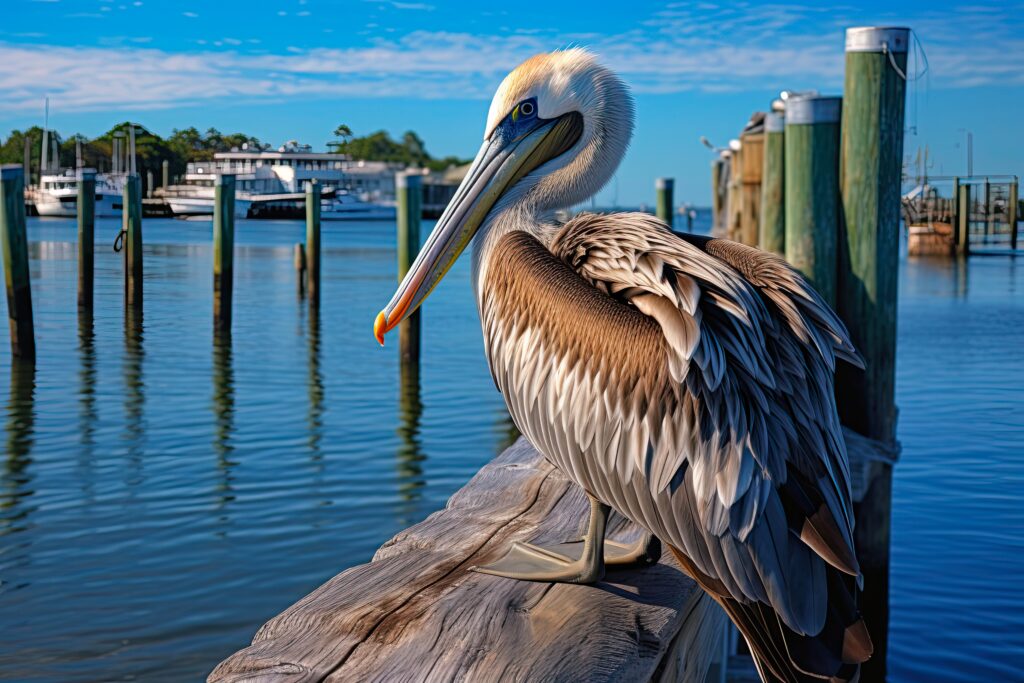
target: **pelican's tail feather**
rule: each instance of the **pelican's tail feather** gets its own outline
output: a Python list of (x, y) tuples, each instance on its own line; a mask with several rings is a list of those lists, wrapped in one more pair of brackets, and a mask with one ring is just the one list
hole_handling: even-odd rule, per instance
[[(762, 680), (768, 683), (818, 683), (823, 680), (832, 683), (853, 683), (859, 680), (860, 664), (870, 658), (872, 651), (871, 640), (863, 620), (853, 604), (845, 604), (841, 598), (830, 604), (825, 624), (821, 632), (813, 636), (800, 634), (787, 627), (769, 605), (757, 602), (742, 603), (718, 591), (713, 579), (706, 585), (699, 573), (692, 574), (693, 565), (677, 548), (669, 547), (681, 564), (719, 603), (743, 636), (748, 645)], [(849, 594), (839, 583), (856, 580), (829, 566), (827, 574), (831, 589), (834, 581), (836, 590), (830, 590), (830, 594)]]

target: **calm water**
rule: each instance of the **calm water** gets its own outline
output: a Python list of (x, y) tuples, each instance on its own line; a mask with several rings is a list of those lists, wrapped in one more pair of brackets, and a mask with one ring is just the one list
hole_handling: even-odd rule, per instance
[[(427, 304), (420, 381), (400, 386), (394, 344), (380, 350), (371, 337), (372, 319), (394, 288), (393, 225), (324, 224), (323, 306), (317, 321), (297, 299), (290, 250), (304, 235), (299, 222), (239, 222), (237, 239), (234, 329), (230, 344), (212, 339), (210, 223), (147, 219), (145, 316), (126, 319), (122, 305), (121, 257), (109, 251), (119, 223), (105, 220), (97, 227), (97, 286), (94, 325), (80, 327), (75, 310), (76, 264), (73, 221), (29, 219), (39, 361), (34, 373), (0, 359), (6, 457), (0, 478), (0, 678), (16, 680), (199, 680), (226, 655), (248, 642), (259, 625), (334, 574), (364, 560), (391, 535), (433, 511), (510, 440), (511, 426), (485, 366), (466, 260), (458, 263)], [(912, 262), (903, 265), (899, 368), (900, 436), (905, 450), (895, 478), (891, 667), (895, 680), (1020, 680), (1017, 665), (1024, 656), (1024, 461), (1024, 362), (1018, 342), (1024, 329), (1023, 277), (1009, 260), (978, 258), (966, 272), (946, 263)]]

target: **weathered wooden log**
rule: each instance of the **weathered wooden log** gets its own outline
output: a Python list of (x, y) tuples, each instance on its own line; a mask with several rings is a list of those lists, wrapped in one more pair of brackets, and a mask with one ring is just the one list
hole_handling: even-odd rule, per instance
[[(447, 507), (384, 544), (371, 562), (343, 572), (263, 626), (250, 645), (218, 665), (208, 679), (215, 682), (242, 681), (655, 681), (702, 680), (721, 647), (706, 647), (707, 638), (724, 633), (725, 616), (667, 556), (650, 568), (610, 570), (604, 582), (591, 586), (524, 582), (470, 572), (469, 567), (489, 563), (504, 553), (513, 541), (559, 542), (579, 537), (588, 512), (584, 495), (522, 439), (487, 466), (449, 500)], [(609, 536), (625, 540), (635, 537), (637, 530), (614, 515)], [(692, 643), (678, 640), (682, 633), (693, 635)]]
[[(724, 614), (680, 569), (668, 552), (656, 566), (639, 569), (610, 569), (604, 581), (592, 586), (524, 582), (474, 573), (468, 568), (489, 563), (505, 552), (513, 541), (559, 542), (580, 537), (588, 509), (583, 493), (545, 460), (522, 438), (453, 495), (444, 509), (394, 537), (378, 550), (371, 562), (346, 570), (262, 626), (250, 645), (221, 662), (209, 676), (210, 683), (329, 681), (700, 681), (722, 681), (726, 656), (721, 643), (727, 622)], [(894, 461), (894, 449), (846, 431), (855, 500), (862, 496), (871, 482), (871, 469)], [(613, 513), (608, 536), (632, 541), (640, 531)], [(752, 666), (748, 656), (739, 672), (730, 663), (729, 680), (739, 680)]]
[(742, 212), (740, 216), (738, 240), (749, 246), (758, 246), (758, 238), (760, 215), (762, 173), (763, 169), (763, 155), (764, 134), (759, 132), (741, 134), (742, 164), (740, 171)]
[(25, 219), (24, 178), (23, 168), (15, 165), (0, 166), (0, 236), (6, 291), (12, 356), (30, 361), (35, 360), (35, 346), (28, 248)]

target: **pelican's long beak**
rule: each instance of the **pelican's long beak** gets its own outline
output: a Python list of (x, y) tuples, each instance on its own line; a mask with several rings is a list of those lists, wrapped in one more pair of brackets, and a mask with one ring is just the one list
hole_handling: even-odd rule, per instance
[(468, 244), (498, 199), (525, 175), (571, 148), (582, 135), (582, 117), (575, 111), (555, 119), (537, 119), (524, 130), (517, 131), (511, 126), (499, 126), (483, 144), (465, 177), (388, 305), (378, 315), (374, 324), (374, 334), (378, 342), (383, 345), (384, 335), (416, 310), (445, 275)]

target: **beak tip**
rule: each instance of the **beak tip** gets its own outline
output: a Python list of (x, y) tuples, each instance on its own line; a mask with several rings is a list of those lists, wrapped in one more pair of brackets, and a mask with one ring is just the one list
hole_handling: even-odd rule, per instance
[(386, 317), (384, 311), (380, 311), (377, 316), (374, 323), (374, 337), (381, 346), (384, 346), (384, 337), (386, 330)]

